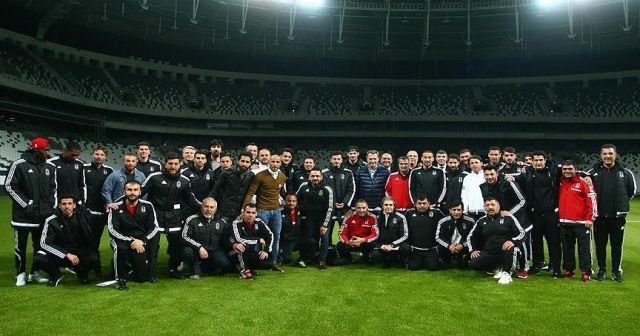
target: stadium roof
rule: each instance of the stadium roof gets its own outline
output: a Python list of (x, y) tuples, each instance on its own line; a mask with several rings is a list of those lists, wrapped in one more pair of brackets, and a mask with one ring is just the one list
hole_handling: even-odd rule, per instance
[(638, 3), (627, 0), (496, 0), (492, 1), (464, 0), (451, 1), (439, 0), (380, 0), (358, 1), (328, 0), (33, 0), (9, 0), (15, 11), (24, 10), (36, 15), (34, 31), (39, 38), (47, 39), (49, 35), (60, 35), (59, 27), (73, 27), (78, 31), (90, 29), (128, 37), (160, 42), (182, 47), (210, 50), (232, 50), (257, 55), (287, 55), (344, 58), (374, 57), (415, 60), (436, 54), (453, 58), (584, 53), (639, 49)]

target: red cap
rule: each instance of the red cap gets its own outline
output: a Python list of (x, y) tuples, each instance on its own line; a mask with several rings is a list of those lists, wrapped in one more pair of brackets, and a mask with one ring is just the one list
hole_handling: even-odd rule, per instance
[(43, 138), (36, 138), (32, 140), (31, 145), (31, 149), (49, 149), (49, 143), (47, 139)]

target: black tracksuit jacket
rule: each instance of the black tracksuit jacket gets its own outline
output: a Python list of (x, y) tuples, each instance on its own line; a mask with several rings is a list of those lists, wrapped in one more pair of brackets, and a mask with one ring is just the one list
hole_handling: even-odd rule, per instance
[(160, 230), (164, 232), (176, 232), (181, 230), (183, 226), (183, 219), (199, 210), (201, 203), (197, 200), (192, 192), (189, 179), (181, 174), (171, 175), (164, 169), (160, 172), (149, 175), (142, 186), (142, 195), (148, 195), (147, 200), (153, 204), (155, 209)]
[(224, 219), (207, 219), (201, 214), (196, 214), (189, 217), (186, 221), (182, 231), (182, 239), (185, 244), (195, 249), (203, 247), (208, 251), (226, 251), (230, 250), (229, 238), (230, 230), (230, 224)]
[(465, 247), (467, 247), (467, 239), (469, 234), (475, 223), (474, 219), (468, 216), (464, 215), (460, 219), (455, 219), (450, 215), (441, 219), (438, 224), (436, 235), (436, 240), (442, 247), (447, 248), (452, 244), (451, 239), (456, 229), (461, 237), (460, 243)]
[(92, 161), (92, 163), (84, 165), (84, 172), (87, 191), (87, 196), (85, 204), (89, 210), (95, 213), (104, 213), (105, 209), (105, 203), (101, 196), (101, 192), (106, 178), (114, 171), (113, 168), (104, 164), (98, 167)]
[(405, 215), (408, 224), (409, 234), (408, 243), (412, 248), (423, 249), (430, 249), (437, 246), (436, 238), (436, 234), (438, 223), (444, 216), (440, 210), (436, 209), (430, 209), (423, 213), (418, 212), (414, 209), (408, 211)]
[(307, 225), (315, 225), (319, 224), (324, 227), (328, 227), (332, 215), (335, 202), (332, 188), (321, 183), (319, 186), (314, 186), (306, 182), (301, 185), (297, 194), (298, 196), (298, 204)]
[(56, 167), (57, 198), (63, 195), (73, 195), (78, 204), (83, 204), (86, 199), (87, 193), (84, 172), (84, 163), (77, 159), (64, 160), (60, 155), (47, 160)]
[(135, 239), (139, 239), (146, 243), (157, 235), (159, 231), (158, 223), (156, 219), (156, 214), (153, 205), (149, 202), (143, 200), (139, 200), (133, 217), (129, 212), (124, 201), (118, 202), (118, 208), (109, 212), (108, 221), (108, 229), (111, 237), (115, 240), (121, 242), (131, 242)]
[(378, 215), (377, 219), (379, 234), (378, 239), (375, 241), (376, 245), (385, 245), (390, 244), (396, 247), (408, 240), (409, 232), (407, 220), (405, 216), (397, 212), (394, 212), (389, 215), (386, 221), (384, 212)]
[(520, 225), (517, 219), (513, 216), (509, 216), (503, 217), (499, 215), (492, 217), (487, 215), (479, 219), (470, 232), (467, 240), (467, 244), (469, 251), (480, 250), (488, 251), (491, 253), (500, 253), (502, 246), (507, 240), (511, 240), (516, 247), (520, 244), (525, 235), (525, 231)]
[(213, 171), (206, 166), (201, 170), (197, 170), (195, 167), (189, 168), (182, 172), (182, 175), (186, 176), (190, 180), (193, 193), (198, 201), (202, 202), (201, 201), (209, 195), (214, 186), (215, 180)]
[(91, 213), (84, 206), (78, 206), (71, 217), (67, 218), (58, 210), (45, 221), (41, 238), (41, 246), (44, 251), (61, 259), (65, 258), (67, 253), (71, 252), (77, 254), (78, 250), (92, 251), (96, 249), (94, 245), (95, 240), (93, 236), (92, 229), (89, 222)]

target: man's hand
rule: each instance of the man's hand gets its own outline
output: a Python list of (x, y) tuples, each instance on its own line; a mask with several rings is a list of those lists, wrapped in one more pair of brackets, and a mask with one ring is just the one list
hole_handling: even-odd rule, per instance
[(353, 210), (349, 209), (344, 215), (344, 217), (345, 219), (349, 217), (353, 214)]
[(456, 244), (450, 244), (448, 248), (448, 250), (452, 253), (456, 253)]
[(511, 215), (511, 213), (510, 212), (506, 210), (502, 210), (500, 213), (501, 216), (505, 217)]
[(505, 178), (506, 181), (510, 182), (514, 182), (515, 180), (515, 178), (511, 175), (506, 175)]
[(258, 254), (258, 256), (260, 260), (264, 260), (268, 258), (268, 253), (264, 251), (260, 251)]
[(585, 226), (587, 229), (591, 229), (593, 226), (593, 221), (589, 220), (587, 220), (585, 224)]
[(393, 245), (389, 244), (385, 245), (383, 245), (380, 247), (383, 251), (388, 252), (392, 251), (393, 249)]
[(110, 203), (106, 205), (106, 208), (107, 212), (111, 210), (116, 210), (118, 207), (119, 206), (115, 203)]
[(71, 262), (71, 264), (75, 266), (79, 264), (80, 260), (79, 259), (76, 255), (69, 253), (67, 253), (65, 257)]
[(593, 182), (591, 178), (592, 177), (586, 176), (585, 177), (581, 177), (582, 180), (585, 181), (585, 182), (588, 186), (593, 187)]
[(328, 228), (323, 226), (321, 226), (320, 229), (320, 233), (321, 237), (322, 235), (326, 235), (325, 234), (328, 230)]
[(261, 245), (265, 245), (266, 243), (266, 242), (262, 237), (261, 239), (260, 237), (259, 242)]
[(207, 259), (209, 255), (208, 254), (207, 250), (203, 247), (200, 247), (198, 253), (199, 251), (199, 255), (200, 259)]
[(504, 242), (502, 246), (502, 250), (506, 251), (514, 247), (514, 243), (512, 241), (508, 240)]
[(464, 248), (464, 246), (463, 245), (458, 243), (459, 244), (455, 244), (455, 252), (453, 253), (460, 253)]
[(479, 257), (480, 255), (480, 251), (476, 250), (474, 251), (470, 254), (470, 256), (473, 260), (474, 259)]
[(344, 203), (335, 203), (335, 208), (340, 209), (344, 208)]
[(234, 243), (233, 246), (233, 250), (237, 253), (243, 253), (245, 250), (245, 245), (241, 243)]

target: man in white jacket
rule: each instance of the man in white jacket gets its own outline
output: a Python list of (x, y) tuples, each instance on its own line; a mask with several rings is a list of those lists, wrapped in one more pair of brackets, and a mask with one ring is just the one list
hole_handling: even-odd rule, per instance
[(482, 168), (482, 161), (480, 157), (476, 155), (472, 155), (469, 160), (469, 163), (471, 170), (464, 178), (461, 192), (461, 198), (464, 205), (464, 213), (471, 217), (476, 221), (485, 215), (484, 202), (480, 186), (485, 182), (484, 175)]

